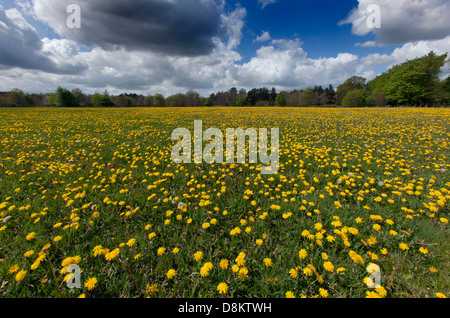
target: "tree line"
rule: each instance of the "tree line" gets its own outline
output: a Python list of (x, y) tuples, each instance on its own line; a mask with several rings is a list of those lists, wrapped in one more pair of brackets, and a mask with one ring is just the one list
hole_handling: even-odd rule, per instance
[(275, 88), (254, 88), (250, 90), (233, 88), (229, 90), (214, 93), (207, 97), (201, 96), (194, 90), (165, 97), (161, 94), (149, 95), (130, 93), (123, 93), (119, 95), (110, 95), (106, 89), (103, 93), (85, 94), (79, 89), (69, 90), (59, 86), (54, 93), (46, 94), (30, 94), (17, 89), (7, 92), (0, 92), (0, 107), (193, 107), (203, 106), (207, 107), (218, 106), (287, 106), (296, 107), (319, 106), (369, 107), (374, 106), (380, 107), (405, 105), (416, 106), (445, 106), (450, 105), (450, 76), (441, 82), (439, 79), (443, 66), (448, 63), (447, 54), (436, 55), (432, 50), (428, 55), (404, 62), (389, 69), (384, 73), (367, 82), (365, 78), (358, 76), (351, 77), (335, 89), (331, 83), (328, 87), (316, 86), (301, 90), (283, 91), (277, 92)]

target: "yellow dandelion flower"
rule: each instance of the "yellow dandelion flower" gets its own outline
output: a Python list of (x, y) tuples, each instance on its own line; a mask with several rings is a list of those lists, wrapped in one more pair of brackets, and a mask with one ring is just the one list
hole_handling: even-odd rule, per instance
[(288, 290), (285, 294), (285, 298), (295, 298), (295, 296), (293, 292), (289, 291)]
[(154, 284), (150, 285), (147, 284), (146, 288), (146, 292), (149, 293), (154, 293), (158, 292), (158, 284)]
[(129, 240), (126, 244), (127, 246), (132, 247), (135, 243), (136, 241), (137, 240), (133, 238)]
[(305, 249), (301, 249), (299, 252), (299, 254), (298, 254), (300, 259), (305, 259), (307, 256), (307, 251)]
[(120, 249), (118, 248), (114, 249), (113, 251), (109, 252), (105, 255), (105, 259), (109, 261), (113, 260), (115, 258), (119, 255), (120, 251)]
[(177, 272), (173, 269), (169, 269), (167, 273), (166, 274), (167, 278), (169, 279), (173, 279), (177, 274)]
[(219, 283), (217, 287), (217, 291), (221, 294), (223, 294), (227, 293), (229, 288), (227, 284), (223, 282)]
[(327, 298), (329, 294), (328, 291), (322, 288), (319, 288), (319, 295), (324, 298)]
[(298, 272), (296, 268), (291, 268), (289, 271), (291, 277), (294, 278), (294, 279), (298, 277)]
[(98, 280), (97, 282), (97, 278), (93, 277), (92, 277), (87, 280), (87, 281), (84, 285), (84, 287), (88, 289), (90, 291), (96, 287)]
[(220, 262), (220, 268), (225, 269), (227, 269), (229, 265), (229, 261), (225, 259), (222, 259)]
[(161, 255), (165, 254), (166, 250), (164, 247), (160, 247), (159, 249), (158, 247), (157, 254), (158, 256), (162, 256)]
[(22, 270), (18, 272), (15, 277), (15, 281), (18, 282), (22, 281), (25, 277), (27, 272), (28, 271)]
[(35, 238), (36, 237), (36, 233), (34, 232), (29, 233), (26, 237), (26, 240), (29, 241)]
[(194, 255), (194, 260), (196, 261), (200, 261), (203, 257), (203, 252), (199, 251), (197, 251)]
[(325, 262), (324, 265), (323, 264), (325, 270), (329, 272), (334, 272), (334, 265), (330, 262)]
[(9, 268), (8, 273), (12, 274), (13, 273), (14, 273), (20, 269), (18, 268), (20, 268), (18, 264), (17, 264), (13, 265), (13, 266)]
[(29, 251), (28, 251), (24, 253), (24, 257), (27, 258), (31, 257), (34, 253), (34, 252), (35, 251), (31, 250)]
[(272, 267), (273, 265), (272, 260), (269, 258), (265, 258), (263, 261), (266, 267)]
[(407, 244), (405, 243), (400, 243), (399, 246), (400, 249), (403, 250), (409, 250), (409, 248)]

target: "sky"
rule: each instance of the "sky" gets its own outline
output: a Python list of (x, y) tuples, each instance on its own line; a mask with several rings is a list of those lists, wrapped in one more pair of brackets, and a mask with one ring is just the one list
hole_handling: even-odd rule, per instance
[[(336, 87), (352, 76), (363, 76), (369, 81), (396, 64), (428, 54), (432, 50), (439, 55), (450, 51), (450, 0), (239, 0), (0, 0), (0, 92), (17, 88), (34, 93), (54, 92), (59, 85), (69, 89), (79, 88), (89, 94), (107, 89), (110, 94), (131, 93), (150, 95), (160, 93), (165, 96), (194, 90), (205, 96), (234, 87), (247, 89), (265, 87), (283, 90), (305, 89), (317, 85)], [(442, 79), (450, 75), (450, 65), (444, 67)]]

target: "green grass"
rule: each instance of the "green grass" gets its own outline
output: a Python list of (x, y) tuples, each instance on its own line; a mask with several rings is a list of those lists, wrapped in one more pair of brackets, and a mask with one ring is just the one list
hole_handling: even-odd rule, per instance
[[(0, 297), (177, 297), (285, 297), (288, 290), (298, 297), (322, 297), (325, 289), (330, 297), (366, 297), (371, 290), (364, 282), (369, 262), (381, 267), (381, 284), (389, 297), (436, 297), (438, 292), (449, 296), (449, 220), (450, 181), (448, 175), (449, 122), (450, 112), (446, 109), (394, 109), (194, 108), (134, 109), (1, 109), (0, 117)], [(280, 169), (276, 175), (259, 175), (260, 164), (173, 164), (170, 155), (174, 143), (170, 139), (173, 129), (183, 127), (193, 131), (194, 119), (203, 119), (203, 128), (280, 128)], [(70, 290), (64, 280), (63, 261), (79, 255), (82, 288)], [(232, 269), (240, 252), (245, 253), (246, 277), (241, 277)], [(36, 270), (31, 268), (46, 244), (51, 244)], [(94, 289), (89, 290), (83, 284), (93, 276), (99, 281)], [(352, 250), (364, 259), (364, 264), (356, 264), (348, 254)], [(323, 252), (334, 266), (334, 272), (324, 270)], [(211, 262), (213, 267), (205, 278), (200, 273), (205, 262)], [(217, 285), (224, 281), (229, 288), (226, 294), (218, 294)], [(111, 261), (106, 260), (106, 254), (118, 248), (121, 252)], [(100, 245), (109, 251), (93, 256), (93, 248)], [(310, 276), (303, 274), (308, 265), (314, 265), (315, 273)], [(196, 251), (203, 251), (203, 258), (197, 262), (193, 256)], [(174, 268), (178, 274), (170, 280), (165, 274)], [(304, 248), (309, 256), (300, 260), (298, 252)], [(16, 282), (16, 275), (22, 270), (26, 271), (24, 278)], [(226, 269), (219, 267), (224, 258), (230, 263)], [(273, 266), (264, 266), (265, 258), (271, 258)], [(36, 233), (35, 239), (25, 239), (30, 232)], [(156, 253), (161, 246), (167, 249), (163, 255)], [(26, 251), (35, 252), (29, 258), (23, 257)], [(401, 250), (400, 243), (406, 243), (409, 250)], [(292, 277), (290, 271), (297, 269), (298, 277)], [(177, 208), (179, 201), (184, 203), (184, 209)], [(313, 237), (302, 235), (306, 229)], [(135, 238), (134, 246), (125, 244)], [(337, 274), (338, 267), (346, 270)]]

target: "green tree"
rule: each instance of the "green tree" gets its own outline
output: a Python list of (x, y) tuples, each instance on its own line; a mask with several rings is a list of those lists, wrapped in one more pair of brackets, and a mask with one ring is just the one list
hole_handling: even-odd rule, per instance
[(431, 104), (442, 99), (442, 93), (439, 80), (439, 75), (444, 64), (446, 63), (447, 53), (439, 56), (432, 51), (428, 55), (404, 62), (389, 69), (389, 70), (368, 83), (368, 87), (374, 91), (382, 93), (390, 104), (397, 105), (416, 105)]
[(236, 101), (236, 106), (237, 106), (241, 107), (246, 105), (247, 103), (247, 99), (245, 95), (241, 94), (237, 96)]
[(91, 98), (91, 102), (94, 107), (101, 107), (101, 101), (102, 97), (100, 93), (96, 92), (95, 92), (93, 96)]
[(356, 89), (347, 93), (344, 97), (342, 101), (342, 106), (347, 107), (357, 107), (364, 106), (365, 98), (366, 100), (366, 95), (365, 90), (361, 89)]
[(313, 88), (309, 88), (301, 92), (298, 101), (298, 105), (301, 106), (312, 106), (314, 99), (315, 96)]
[(153, 98), (154, 100), (154, 105), (157, 107), (164, 107), (166, 105), (166, 101), (163, 95), (158, 93), (156, 94), (155, 94)]
[(106, 89), (103, 94), (96, 92), (94, 94), (91, 98), (91, 102), (93, 106), (98, 107), (109, 107), (114, 106), (114, 104), (111, 100), (107, 91)]
[(74, 107), (78, 106), (78, 103), (76, 97), (72, 92), (65, 88), (59, 87), (58, 87), (54, 95), (54, 101), (51, 102), (57, 107)]
[(132, 107), (133, 105), (133, 104), (130, 98), (129, 97), (125, 97), (125, 107)]
[(210, 98), (206, 98), (204, 104), (204, 106), (209, 107), (213, 106), (213, 105)]
[(354, 90), (361, 89), (366, 89), (366, 79), (360, 76), (353, 76), (348, 79), (342, 84), (337, 87), (336, 94), (336, 102), (340, 105), (342, 105), (343, 98), (350, 92)]
[(286, 106), (286, 98), (284, 93), (282, 92), (278, 93), (275, 99), (275, 104), (278, 106), (282, 107)]

